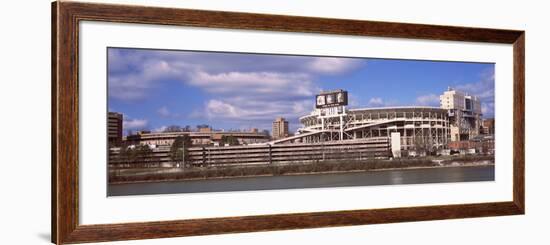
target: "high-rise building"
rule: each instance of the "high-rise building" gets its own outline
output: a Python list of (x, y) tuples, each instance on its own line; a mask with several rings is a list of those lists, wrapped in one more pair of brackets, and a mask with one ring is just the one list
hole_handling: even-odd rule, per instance
[(113, 112), (109, 112), (108, 115), (107, 132), (108, 130), (108, 141), (109, 145), (114, 146), (118, 146), (120, 145), (122, 141), (123, 123), (123, 116), (121, 113)]
[(482, 113), (481, 110), (481, 103), (478, 97), (466, 94), (466, 93), (450, 88), (440, 96), (440, 102), (441, 108), (448, 110), (451, 141), (463, 140), (467, 140), (480, 134), (481, 120)]
[(289, 136), (289, 132), (288, 121), (281, 117), (279, 117), (273, 122), (272, 129), (272, 135), (274, 139), (278, 139), (287, 137)]

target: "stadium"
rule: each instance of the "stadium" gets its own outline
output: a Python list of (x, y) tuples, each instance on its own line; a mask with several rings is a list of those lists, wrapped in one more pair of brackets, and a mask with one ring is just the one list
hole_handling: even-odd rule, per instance
[(432, 151), (446, 149), (451, 137), (451, 129), (449, 113), (448, 109), (438, 107), (416, 106), (386, 107), (380, 108), (363, 108), (347, 109), (347, 91), (341, 90), (322, 92), (317, 96), (316, 107), (309, 115), (302, 116), (298, 119), (302, 125), (295, 136), (269, 142), (273, 144), (284, 144), (300, 142), (307, 143), (368, 139), (399, 137), (392, 140), (392, 146), (397, 144), (398, 150), (411, 151), (417, 150)]
[(450, 129), (447, 110), (434, 107), (386, 107), (384, 108), (365, 108), (346, 110), (344, 107), (342, 115), (335, 117), (331, 117), (321, 116), (315, 112), (309, 115), (299, 118), (304, 127), (299, 129), (300, 134), (295, 137), (300, 137), (302, 142), (321, 142), (326, 141), (359, 139), (383, 137), (389, 137), (394, 133), (399, 133), (401, 141), (401, 149), (405, 150), (417, 148), (420, 144), (434, 150), (445, 148), (448, 142)]

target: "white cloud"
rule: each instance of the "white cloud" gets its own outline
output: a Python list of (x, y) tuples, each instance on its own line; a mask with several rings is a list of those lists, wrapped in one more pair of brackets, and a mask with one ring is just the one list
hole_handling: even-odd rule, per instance
[(358, 97), (355, 95), (350, 93), (349, 95), (348, 93), (348, 101), (349, 107), (353, 108), (358, 107), (360, 106), (359, 97)]
[(416, 98), (416, 104), (422, 106), (439, 106), (440, 104), (440, 97), (437, 95), (433, 94), (430, 94), (426, 95), (420, 96)]
[(482, 112), (485, 116), (490, 117), (494, 117), (495, 98), (494, 100), (495, 88), (495, 81), (494, 70), (491, 69), (482, 75), (479, 81), (477, 82), (463, 84), (456, 86), (456, 89), (478, 97), (480, 99), (482, 108)]
[(148, 125), (148, 121), (144, 119), (127, 119), (123, 121), (123, 128), (129, 130), (138, 130), (145, 129)]
[(318, 57), (320, 58), (315, 58), (308, 64), (308, 68), (312, 71), (327, 74), (334, 74), (343, 73), (352, 70), (356, 68), (360, 65), (359, 61), (355, 59), (344, 58), (322, 57)]
[(399, 102), (396, 100), (386, 100), (380, 97), (374, 97), (370, 98), (367, 104), (367, 106), (372, 107), (384, 107), (395, 106), (399, 105)]
[(160, 108), (157, 111), (157, 112), (160, 116), (167, 117), (171, 115), (170, 112), (166, 106), (164, 106)]
[(209, 100), (206, 104), (204, 110), (194, 113), (194, 117), (206, 117), (210, 119), (220, 119), (238, 121), (253, 121), (261, 123), (265, 123), (270, 122), (278, 116), (284, 117), (290, 120), (297, 120), (298, 117), (308, 114), (313, 109), (313, 102), (308, 100), (298, 101), (281, 101), (274, 103), (270, 101), (265, 101), (259, 100), (246, 103), (240, 98), (231, 98), (233, 99), (221, 100)]
[(462, 85), (457, 86), (456, 89), (478, 97), (482, 100), (494, 100), (494, 82), (482, 81), (479, 82)]
[(488, 102), (486, 103), (482, 103), (481, 107), (482, 113), (482, 114), (487, 116), (489, 117), (493, 117), (494, 115), (494, 103), (492, 102)]
[(266, 124), (279, 116), (285, 117), (292, 121), (296, 121), (298, 117), (308, 114), (313, 108), (313, 97), (320, 89), (314, 87), (307, 74), (293, 73), (258, 72), (233, 72), (214, 74), (203, 72), (198, 72), (188, 83), (207, 91), (214, 95), (216, 99), (212, 99), (205, 103), (204, 108), (193, 113), (193, 117), (206, 117), (209, 119), (221, 119), (237, 121), (246, 124), (248, 120)]
[(478, 81), (473, 83), (469, 83), (463, 84), (456, 86), (456, 89), (460, 90), (479, 97), (483, 99), (490, 99), (494, 98), (494, 91), (495, 87), (494, 82), (495, 77), (494, 74), (494, 69), (481, 75), (481, 79)]
[(361, 66), (365, 62), (359, 59), (324, 57), (290, 56), (240, 54), (193, 52), (182, 52), (151, 50), (143, 50), (137, 51), (121, 49), (109, 49), (109, 97), (125, 101), (132, 101), (145, 99), (154, 92), (155, 88), (161, 86), (163, 81), (177, 81), (198, 86), (215, 92), (232, 92), (231, 87), (256, 89), (255, 92), (268, 92), (276, 88), (286, 89), (290, 81), (296, 84), (291, 92), (305, 94), (310, 94), (309, 85), (297, 86), (301, 83), (310, 81), (316, 76), (326, 74), (338, 74), (351, 71)]
[(213, 74), (200, 71), (194, 74), (188, 84), (199, 87), (211, 93), (218, 94), (236, 94), (254, 96), (258, 97), (265, 96), (285, 97), (294, 96), (314, 96), (316, 89), (312, 85), (308, 75), (292, 73), (291, 74), (268, 72), (233, 72)]
[(157, 128), (156, 128), (151, 131), (155, 132), (164, 132), (166, 130), (167, 126), (162, 126)]
[(171, 117), (175, 118), (180, 116), (180, 114), (179, 113), (175, 113), (169, 110), (166, 106), (163, 106), (158, 109), (157, 110), (157, 114), (162, 117), (169, 118), (167, 117)]
[[(312, 81), (321, 75), (333, 75), (351, 71), (361, 66), (365, 62), (358, 59), (319, 57), (264, 55), (192, 52), (182, 52), (147, 50), (140, 51), (109, 49), (109, 97), (126, 102), (146, 99), (167, 82), (175, 82), (196, 88), (208, 94), (208, 99), (201, 108), (196, 108), (189, 116), (193, 118), (223, 119), (233, 121), (240, 125), (246, 125), (253, 121), (255, 125), (269, 125), (275, 117), (282, 116), (291, 121), (297, 122), (298, 117), (308, 114), (313, 108), (313, 96), (320, 91)], [(164, 105), (156, 111), (160, 117), (183, 117), (183, 114), (177, 114)]]
[(381, 99), (383, 98), (378, 97), (374, 97), (370, 99), (368, 103), (369, 106), (373, 106), (374, 107), (379, 106), (383, 106), (384, 104), (383, 100)]
[(108, 53), (109, 73), (108, 79), (109, 93), (109, 97), (125, 101), (132, 101), (144, 99), (151, 93), (153, 89), (160, 86), (163, 80), (181, 80), (186, 78), (189, 71), (196, 69), (196, 65), (182, 61), (175, 60), (170, 56), (166, 56), (165, 51), (161, 51), (153, 52), (149, 51), (127, 52), (122, 53), (123, 51), (116, 49), (109, 49)]
[(211, 100), (207, 102), (206, 109), (206, 114), (208, 118), (232, 118), (234, 119), (239, 118), (248, 114), (247, 112), (228, 103), (218, 100)]
[(146, 91), (150, 86), (148, 83), (141, 80), (137, 76), (129, 75), (125, 77), (109, 77), (109, 97), (126, 101), (130, 101), (137, 100), (141, 99), (145, 97)]

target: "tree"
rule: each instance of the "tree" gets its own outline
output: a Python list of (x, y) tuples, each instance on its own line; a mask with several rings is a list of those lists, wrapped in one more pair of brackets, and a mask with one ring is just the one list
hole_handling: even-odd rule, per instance
[(154, 162), (153, 156), (153, 152), (152, 150), (148, 145), (144, 145), (140, 144), (133, 149), (134, 155), (135, 160), (140, 161), (146, 164), (151, 164), (149, 163)]
[(134, 135), (134, 131), (130, 129), (128, 129), (126, 133), (128, 135)]
[(123, 144), (120, 148), (118, 156), (121, 162), (128, 164), (133, 164), (142, 163), (147, 164), (155, 161), (153, 154), (153, 150), (147, 145), (138, 145), (132, 146), (127, 144)]
[(179, 132), (183, 131), (181, 127), (177, 125), (170, 125), (165, 128), (163, 132)]
[(126, 164), (130, 163), (130, 158), (129, 160), (130, 154), (129, 144), (127, 143), (123, 143), (120, 147), (119, 151), (117, 156), (116, 156), (120, 163), (124, 163)]
[(187, 148), (191, 146), (193, 144), (189, 135), (183, 135), (175, 138), (170, 150), (170, 157), (174, 162), (178, 162), (183, 161), (188, 159), (188, 157), (187, 156), (185, 160), (183, 157), (183, 155), (188, 156), (187, 152)]
[(225, 144), (232, 146), (238, 145), (240, 144), (237, 138), (231, 135), (229, 136), (224, 135), (221, 139), (221, 143), (224, 145), (227, 145)]
[(429, 138), (425, 137), (418, 136), (414, 138), (414, 142), (415, 150), (417, 153), (417, 154), (424, 153), (425, 155), (429, 155), (432, 151), (433, 143)]
[(207, 128), (211, 129), (211, 127), (209, 125), (205, 124), (200, 124), (196, 126), (197, 130), (201, 131), (200, 130), (200, 129)]

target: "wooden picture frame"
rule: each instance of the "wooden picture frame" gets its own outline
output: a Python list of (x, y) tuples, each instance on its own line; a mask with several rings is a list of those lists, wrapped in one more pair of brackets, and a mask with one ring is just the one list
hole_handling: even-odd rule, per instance
[[(397, 23), (274, 15), (134, 6), (98, 4), (59, 1), (52, 4), (52, 98), (52, 156), (51, 163), (52, 209), (52, 242), (58, 244), (157, 238), (230, 233), (356, 225), (432, 220), (524, 214), (525, 210), (524, 186), (525, 180), (524, 128), (525, 74), (525, 31)], [(503, 44), (513, 44), (513, 200), (508, 202), (476, 203), (447, 205), (302, 213), (197, 219), (119, 224), (79, 225), (79, 84), (78, 80), (79, 66), (79, 22), (84, 20), (131, 23), (256, 30), (400, 38), (441, 40)]]

